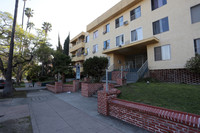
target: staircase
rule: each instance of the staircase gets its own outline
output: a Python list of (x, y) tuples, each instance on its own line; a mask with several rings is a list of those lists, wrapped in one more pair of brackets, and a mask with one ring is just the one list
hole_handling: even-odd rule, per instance
[(144, 77), (145, 74), (148, 70), (148, 62), (146, 61), (137, 72), (128, 72), (126, 75), (127, 83), (133, 83), (137, 82), (140, 78)]
[[(127, 83), (134, 83), (137, 82), (140, 78), (144, 77), (145, 73), (148, 71), (148, 61), (145, 62), (141, 67), (139, 70), (134, 70), (134, 71), (131, 69), (127, 67), (122, 67), (122, 68), (125, 68), (123, 69), (124, 72), (128, 72), (125, 74), (125, 77), (127, 79)], [(112, 81), (112, 71), (114, 70), (112, 69), (112, 71), (110, 69), (108, 74), (108, 81), (109, 83), (114, 83), (115, 85), (116, 81)], [(106, 76), (105, 76), (102, 78), (102, 82), (106, 82)], [(117, 75), (117, 77), (119, 77), (120, 78), (121, 77), (121, 74)], [(115, 65), (112, 65), (112, 68), (114, 68), (113, 66)], [(120, 69), (118, 69), (119, 71), (122, 71)], [(117, 70), (117, 69), (114, 69)]]

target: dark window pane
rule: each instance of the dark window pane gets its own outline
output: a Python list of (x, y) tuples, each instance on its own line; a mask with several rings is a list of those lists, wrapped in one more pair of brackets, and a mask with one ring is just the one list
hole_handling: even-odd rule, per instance
[(158, 8), (163, 6), (163, 5), (167, 4), (167, 0), (151, 0), (152, 8), (152, 10), (154, 10)]
[(160, 33), (160, 25), (159, 21), (155, 21), (157, 22), (153, 22), (153, 34), (155, 35)]
[(191, 7), (191, 15), (192, 23), (200, 22), (200, 4), (198, 5), (197, 5), (193, 7)]
[(162, 31), (164, 32), (169, 31), (169, 27), (168, 18), (169, 17), (164, 18), (161, 20), (162, 28), (163, 28)]
[(197, 39), (193, 42), (195, 42), (194, 46), (195, 44), (194, 48), (195, 46), (195, 54), (199, 54), (200, 56), (200, 39)]
[(156, 47), (155, 49), (154, 47), (155, 60), (156, 61), (162, 60), (162, 58), (161, 47)]

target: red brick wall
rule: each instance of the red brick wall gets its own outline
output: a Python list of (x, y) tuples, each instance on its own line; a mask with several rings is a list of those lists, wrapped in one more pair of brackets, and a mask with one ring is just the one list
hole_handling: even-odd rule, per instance
[(47, 89), (55, 93), (70, 92), (68, 91), (72, 92), (76, 92), (76, 88), (74, 88), (74, 83), (73, 85), (69, 84), (64, 84), (61, 82), (55, 82), (55, 85), (50, 85), (48, 84), (46, 85)]
[(103, 84), (101, 83), (81, 83), (81, 92), (82, 96), (89, 97), (93, 95), (93, 93), (94, 93), (100, 89), (101, 88), (103, 88)]
[(200, 74), (193, 73), (185, 69), (165, 69), (161, 70), (150, 70), (150, 77), (154, 78), (160, 81), (167, 82), (179, 83), (196, 84), (200, 84)]
[[(117, 81), (117, 79), (121, 78), (121, 71), (113, 71), (112, 74), (112, 80)], [(127, 75), (127, 72), (123, 72), (123, 76), (124, 78), (126, 73)]]
[(183, 112), (167, 109), (148, 105), (137, 103), (127, 101), (114, 98), (113, 98), (108, 94), (110, 93), (102, 92), (98, 92), (98, 112), (104, 115), (108, 115), (122, 120), (131, 124), (145, 129), (151, 132), (170, 133), (168, 132), (187, 133), (200, 133), (200, 117), (199, 115), (191, 114)]

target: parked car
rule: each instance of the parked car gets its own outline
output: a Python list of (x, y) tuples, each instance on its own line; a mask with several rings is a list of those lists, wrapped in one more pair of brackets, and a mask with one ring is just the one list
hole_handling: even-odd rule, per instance
[(5, 85), (5, 80), (0, 80), (0, 89), (3, 89)]

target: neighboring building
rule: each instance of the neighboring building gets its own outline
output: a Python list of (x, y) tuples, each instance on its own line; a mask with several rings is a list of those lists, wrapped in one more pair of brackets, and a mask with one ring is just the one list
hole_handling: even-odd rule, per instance
[(85, 52), (85, 32), (81, 32), (80, 34), (75, 37), (71, 40), (70, 49), (69, 51), (71, 56), (72, 56), (72, 60), (74, 68), (73, 70), (76, 72), (76, 67), (78, 66), (80, 67), (80, 71), (83, 72), (83, 62), (85, 58), (84, 54)]
[[(121, 1), (103, 14), (88, 25), (87, 26), (87, 30), (88, 34), (85, 45), (86, 53), (85, 59), (95, 56), (103, 56), (108, 57), (110, 66), (109, 69), (117, 70), (121, 68), (121, 66), (130, 72), (137, 72), (144, 64), (148, 67), (151, 76), (164, 81), (173, 82), (200, 83), (200, 75), (189, 73), (185, 68), (186, 61), (197, 54), (200, 54), (200, 0), (125, 0), (121, 0)], [(71, 42), (75, 44), (80, 35), (74, 39)]]

